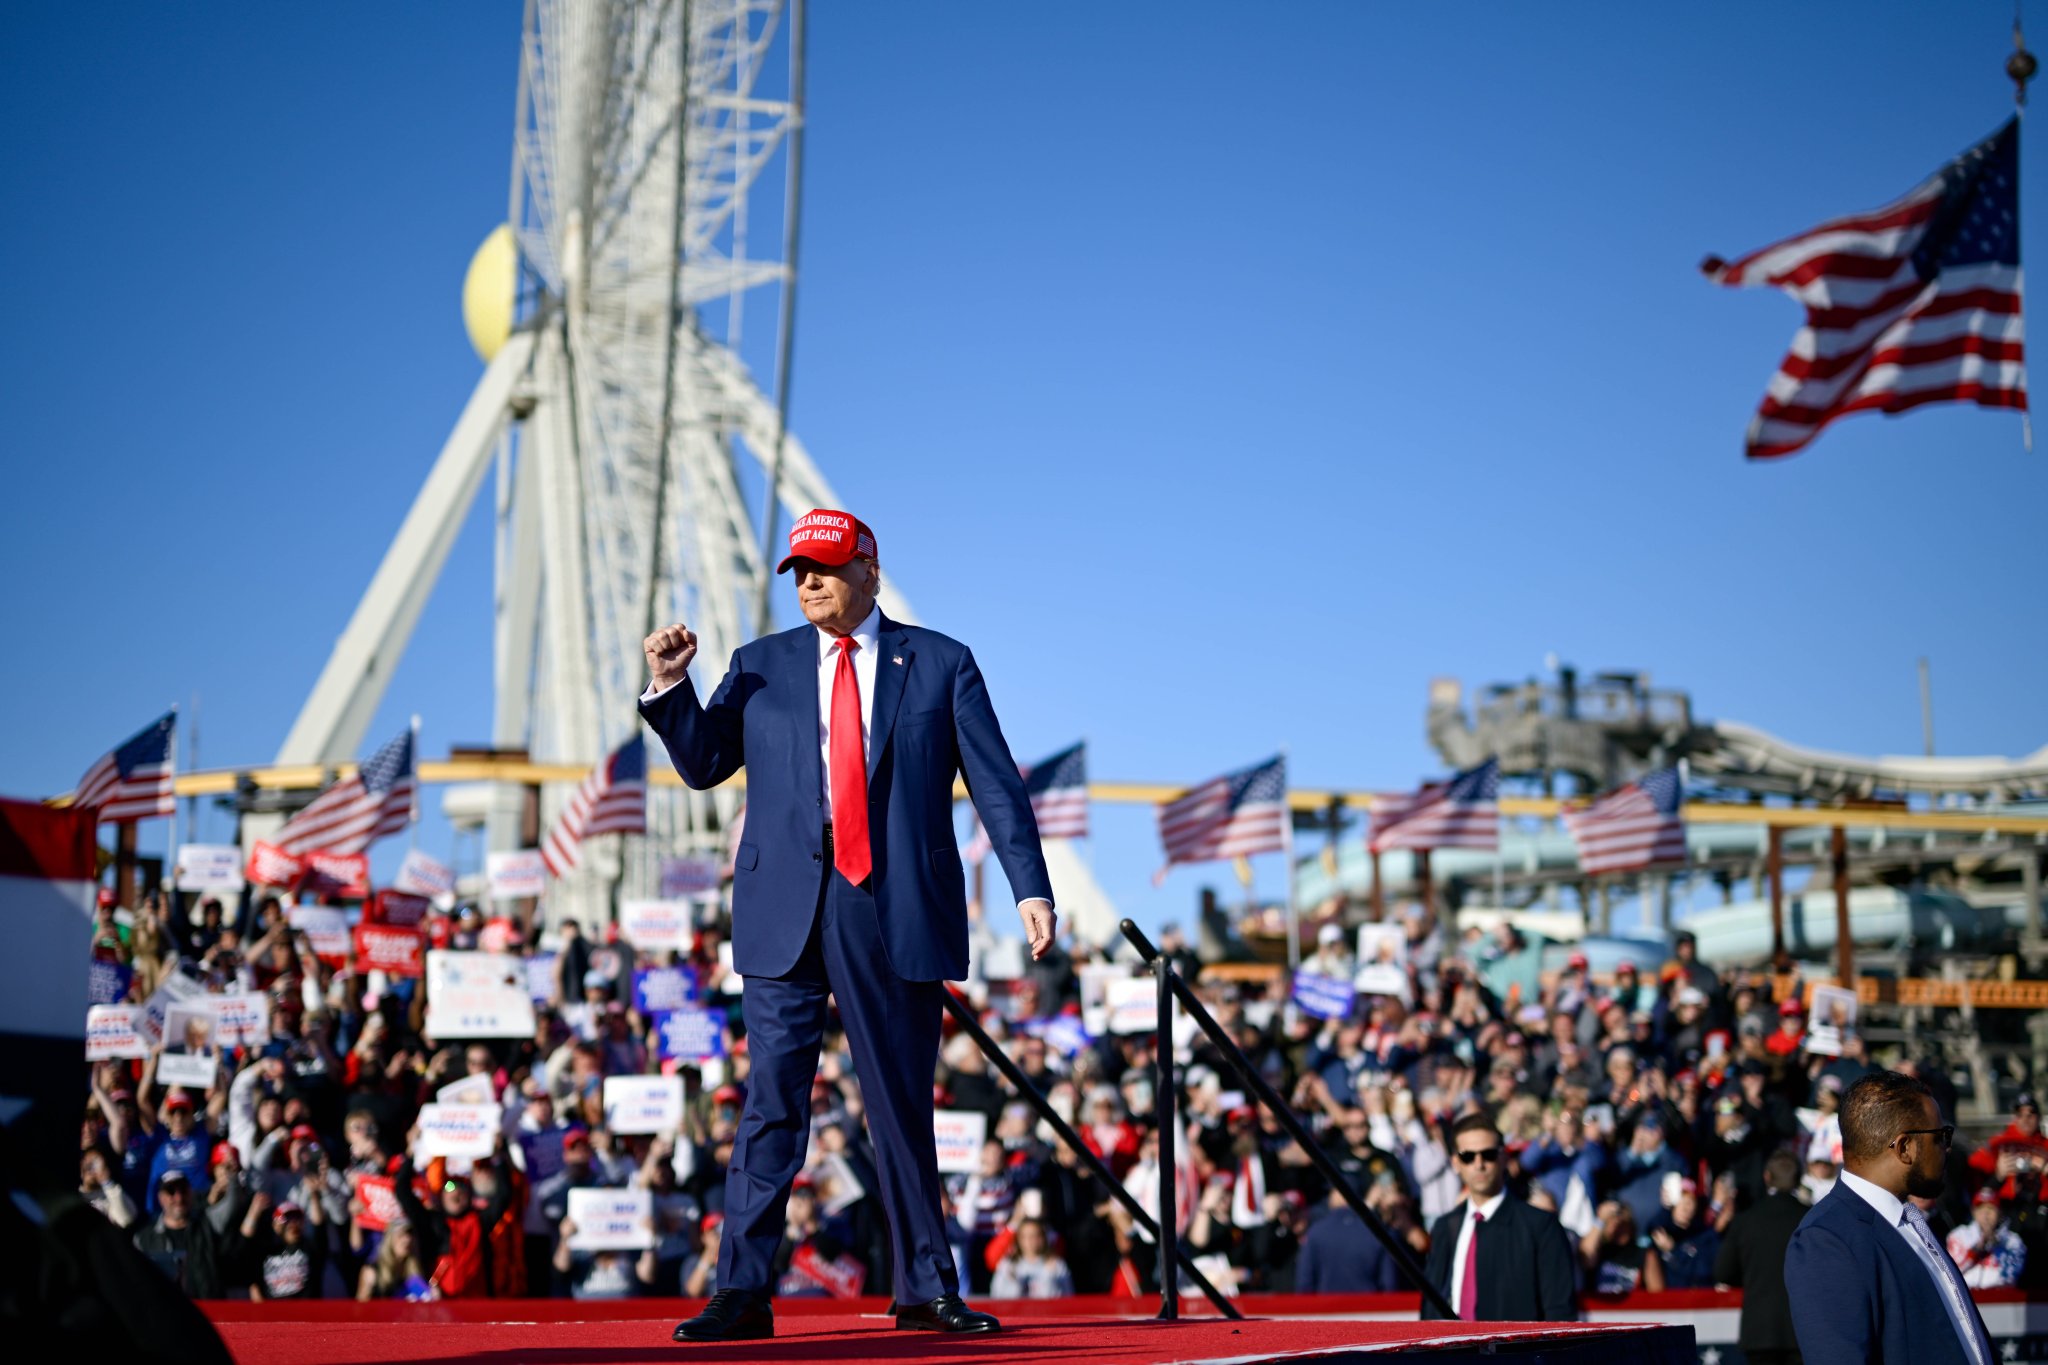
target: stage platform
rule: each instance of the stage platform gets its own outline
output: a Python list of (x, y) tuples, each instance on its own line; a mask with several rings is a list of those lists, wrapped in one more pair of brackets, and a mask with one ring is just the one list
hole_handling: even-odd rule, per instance
[[(1156, 1303), (1104, 1298), (979, 1303), (1004, 1319), (1002, 1334), (961, 1339), (895, 1330), (885, 1301), (778, 1300), (776, 1339), (729, 1345), (679, 1344), (669, 1338), (675, 1324), (696, 1310), (694, 1300), (481, 1300), (422, 1305), (320, 1301), (296, 1304), (209, 1303), (206, 1309), (241, 1365), (366, 1365), (402, 1362), (461, 1362), (620, 1365), (688, 1360), (794, 1365), (815, 1361), (952, 1365), (1001, 1359), (1043, 1365), (1181, 1365), (1278, 1360), (1381, 1363), (1405, 1357), (1437, 1365), (1485, 1361), (1500, 1365), (1693, 1365), (1698, 1356), (1691, 1326), (1637, 1323), (1495, 1324), (1415, 1322), (1414, 1295), (1352, 1299), (1330, 1296), (1251, 1296), (1239, 1302), (1247, 1320), (1232, 1323), (1197, 1299), (1179, 1322), (1155, 1322)], [(1403, 1320), (1393, 1318), (1390, 1298), (1410, 1301)]]

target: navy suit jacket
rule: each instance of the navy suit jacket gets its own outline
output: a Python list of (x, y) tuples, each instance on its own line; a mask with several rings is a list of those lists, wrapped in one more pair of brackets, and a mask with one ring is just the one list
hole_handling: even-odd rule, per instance
[(1839, 1183), (1803, 1217), (1786, 1250), (1784, 1278), (1799, 1346), (1806, 1365), (1875, 1365), (1879, 1362), (1910, 1362), (1914, 1365), (1969, 1365), (1970, 1357), (1959, 1340), (1944, 1301), (1927, 1268), (1895, 1228), (1886, 1226), (1871, 1206), (1844, 1183)]
[[(962, 980), (968, 963), (965, 881), (953, 825), (953, 778), (961, 773), (1016, 898), (1052, 898), (1030, 802), (970, 650), (944, 634), (882, 618), (879, 627), (867, 774), (874, 902), (890, 969), (909, 981)], [(733, 902), (734, 967), (743, 975), (777, 977), (791, 971), (806, 945), (824, 871), (817, 631), (810, 624), (741, 645), (710, 701), (702, 703), (688, 679), (640, 706), (686, 784), (698, 790), (716, 786), (745, 766), (748, 784), (744, 839), (736, 851)]]

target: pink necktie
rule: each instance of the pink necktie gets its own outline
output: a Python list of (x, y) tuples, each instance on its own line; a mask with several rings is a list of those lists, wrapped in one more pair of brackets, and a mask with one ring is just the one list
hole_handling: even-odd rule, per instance
[(872, 871), (859, 686), (852, 653), (861, 646), (848, 635), (834, 642), (840, 653), (834, 676), (829, 744), (835, 868), (849, 881), (857, 885), (866, 880)]
[(1472, 1214), (1472, 1234), (1468, 1241), (1460, 1287), (1458, 1309), (1459, 1319), (1467, 1321), (1476, 1321), (1479, 1241), (1483, 1216), (1475, 1209)]

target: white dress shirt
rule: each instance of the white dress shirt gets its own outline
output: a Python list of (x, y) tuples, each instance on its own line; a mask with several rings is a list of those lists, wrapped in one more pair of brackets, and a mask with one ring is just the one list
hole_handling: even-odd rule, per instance
[(1951, 1317), (1953, 1325), (1968, 1357), (1982, 1365), (1989, 1365), (1988, 1343), (1980, 1340), (1974, 1323), (1957, 1315), (1966, 1310), (1967, 1294), (1962, 1287), (1960, 1274), (1942, 1250), (1929, 1244), (1907, 1220), (1905, 1202), (1872, 1182), (1844, 1169), (1838, 1179), (1868, 1204), (1883, 1222), (1902, 1238), (1928, 1273)]
[[(822, 629), (815, 629), (818, 664), (818, 737), (823, 807), (829, 813), (831, 809), (831, 745), (830, 736), (833, 693), (840, 651), (836, 645), (837, 638)], [(854, 653), (854, 669), (859, 688), (861, 717), (861, 751), (864, 757), (869, 753), (873, 699), (879, 650), (879, 607), (872, 605), (869, 613), (850, 635), (859, 647)], [(656, 689), (651, 683), (640, 700), (652, 701), (665, 693), (669, 688)]]
[(1476, 1210), (1468, 1208), (1468, 1215), (1463, 1221), (1453, 1250), (1452, 1273), (1448, 1298), (1454, 1309), (1462, 1303), (1463, 1276), (1470, 1245), (1478, 1225), (1472, 1216), (1474, 1211), (1486, 1222), (1492, 1222), (1507, 1197), (1504, 1189), (1485, 1203), (1476, 1206)]

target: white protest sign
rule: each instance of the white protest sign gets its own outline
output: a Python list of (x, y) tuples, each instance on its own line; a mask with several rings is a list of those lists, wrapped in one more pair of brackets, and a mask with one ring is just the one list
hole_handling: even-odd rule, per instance
[(211, 1087), (217, 1079), (218, 1065), (214, 1057), (204, 1053), (181, 1053), (165, 1052), (158, 1055), (155, 1073), (156, 1082), (163, 1086), (180, 1086), (204, 1090)]
[(1158, 1025), (1157, 982), (1151, 978), (1127, 978), (1106, 982), (1106, 1002), (1108, 1013), (1108, 1032), (1116, 1034), (1154, 1033)]
[(616, 1135), (649, 1134), (674, 1131), (681, 1126), (683, 1111), (683, 1079), (679, 1076), (610, 1076), (603, 1081), (603, 1102), (606, 1128)]
[(1128, 978), (1131, 974), (1124, 967), (1113, 964), (1089, 964), (1078, 968), (1079, 990), (1083, 1026), (1090, 1035), (1099, 1037), (1108, 1032), (1107, 986), (1109, 982)]
[(495, 899), (537, 898), (545, 892), (548, 871), (538, 849), (487, 853), (486, 865), (489, 896)]
[(101, 1005), (88, 1008), (86, 1024), (86, 1059), (92, 1061), (119, 1058), (142, 1058), (148, 1056), (149, 1046), (140, 1036), (138, 1023), (143, 1007), (135, 1005)]
[(660, 861), (660, 891), (662, 900), (673, 900), (714, 893), (718, 890), (720, 878), (719, 859), (707, 857), (667, 857)]
[(936, 1110), (934, 1116), (934, 1134), (937, 1153), (937, 1168), (939, 1172), (973, 1174), (979, 1167), (980, 1152), (986, 1140), (987, 1115), (980, 1111), (954, 1110)]
[(466, 1105), (486, 1105), (496, 1103), (497, 1097), (492, 1080), (488, 1075), (469, 1075), (442, 1087), (436, 1093), (436, 1100), (443, 1104)]
[(502, 1110), (496, 1104), (472, 1104), (458, 1105), (435, 1103), (421, 1106), (418, 1114), (419, 1142), (415, 1155), (422, 1157), (481, 1158), (491, 1155), (501, 1128)]
[(267, 1043), (271, 1038), (268, 998), (261, 993), (248, 992), (211, 997), (210, 1001), (216, 1021), (215, 1041), (221, 1047), (255, 1047)]
[(306, 935), (316, 955), (328, 959), (347, 959), (351, 954), (353, 945), (347, 916), (342, 910), (323, 906), (294, 906), (289, 915), (289, 923), (293, 929)]
[(445, 950), (429, 950), (426, 969), (427, 1009), (424, 1030), (437, 1041), (458, 1038), (527, 1037), (535, 1031), (535, 1017), (523, 960), (513, 955)]
[(694, 939), (690, 907), (687, 902), (672, 900), (629, 900), (621, 903), (619, 914), (620, 934), (642, 952), (688, 951)]
[(573, 1188), (568, 1191), (567, 1214), (576, 1229), (567, 1241), (571, 1251), (642, 1250), (655, 1245), (651, 1191), (643, 1189)]
[(144, 1004), (142, 1014), (138, 1020), (138, 1031), (146, 1043), (153, 1045), (163, 1042), (166, 1017), (171, 1006), (181, 1001), (202, 994), (201, 987), (189, 978), (175, 971), (166, 975), (158, 988)]
[(400, 892), (432, 898), (453, 893), (456, 882), (454, 871), (417, 848), (409, 851), (395, 878), (393, 887)]
[(174, 876), (176, 889), (184, 891), (239, 891), (244, 885), (242, 850), (237, 846), (183, 844), (177, 849)]

